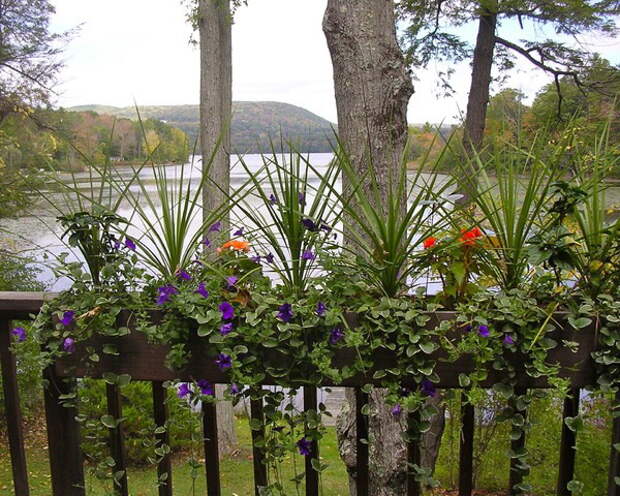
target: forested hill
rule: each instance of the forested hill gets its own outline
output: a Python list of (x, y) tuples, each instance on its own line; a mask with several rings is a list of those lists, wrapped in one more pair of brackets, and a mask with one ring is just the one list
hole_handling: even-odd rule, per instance
[[(286, 141), (291, 141), (301, 152), (331, 152), (330, 142), (333, 134), (331, 122), (307, 110), (297, 106), (280, 102), (244, 102), (233, 102), (233, 115), (231, 129), (231, 140), (234, 153), (249, 153), (270, 152), (270, 139), (278, 145), (281, 137)], [(199, 134), (199, 105), (171, 105), (169, 106), (139, 106), (141, 118), (161, 120), (186, 132), (193, 142)], [(122, 108), (102, 105), (87, 105), (70, 108), (76, 111), (92, 110), (100, 114), (109, 114), (120, 117), (135, 119), (137, 116), (135, 107), (126, 107)]]

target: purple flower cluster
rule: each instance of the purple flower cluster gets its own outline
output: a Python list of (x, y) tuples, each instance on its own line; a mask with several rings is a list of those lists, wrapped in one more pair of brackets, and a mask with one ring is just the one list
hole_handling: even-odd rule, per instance
[(197, 381), (197, 385), (203, 395), (213, 396), (214, 394), (214, 388), (212, 384), (208, 381), (204, 379), (200, 379), (202, 380)]
[(430, 397), (434, 397), (438, 394), (437, 393), (435, 386), (430, 380), (426, 379), (424, 379), (421, 383), (421, 390), (423, 394)]
[(158, 296), (156, 300), (156, 305), (162, 305), (169, 302), (171, 300), (172, 296), (178, 294), (178, 289), (174, 286), (170, 284), (158, 288)]
[(400, 416), (402, 412), (402, 408), (400, 404), (395, 404), (391, 409), (390, 411), (393, 416), (396, 417)]
[(11, 330), (11, 334), (15, 336), (17, 341), (21, 342), (25, 341), (26, 337), (26, 332), (24, 328), (20, 327), (16, 327)]
[(316, 313), (319, 317), (323, 317), (325, 315), (327, 308), (327, 306), (322, 302), (318, 302), (317, 305), (316, 309)]
[(344, 331), (339, 327), (335, 327), (337, 328), (333, 328), (330, 332), (329, 343), (332, 345), (334, 345), (344, 338)]
[(184, 270), (180, 270), (176, 272), (176, 276), (178, 279), (188, 281), (192, 279), (191, 275), (186, 271)]
[(302, 260), (311, 261), (315, 260), (316, 256), (316, 254), (310, 250), (306, 250), (302, 253), (301, 258)]
[(226, 322), (228, 323), (223, 323), (220, 327), (219, 332), (220, 330), (220, 334), (224, 336), (227, 335), (234, 330), (234, 324), (231, 322)]
[(229, 302), (225, 301), (224, 301), (218, 307), (221, 313), (222, 319), (223, 320), (228, 321), (233, 319), (234, 317), (234, 308)]
[(199, 294), (205, 298), (208, 298), (209, 296), (209, 292), (206, 288), (206, 286), (204, 282), (201, 282), (195, 292)]
[(224, 353), (219, 353), (217, 359), (216, 357), (215, 363), (221, 371), (223, 371), (228, 368), (232, 367), (232, 358), (231, 356)]
[(480, 325), (479, 328), (479, 335), (486, 338), (490, 336), (490, 332), (488, 326), (484, 325)]
[(310, 456), (312, 451), (312, 442), (308, 439), (304, 437), (297, 441), (296, 445), (300, 454), (304, 456)]
[(233, 236), (238, 237), (243, 236), (244, 234), (244, 228), (242, 227), (238, 229), (233, 233)]
[(284, 303), (279, 307), (277, 315), (277, 318), (284, 322), (288, 323), (293, 319), (292, 306), (292, 305), (288, 303)]
[(71, 353), (75, 352), (75, 341), (72, 337), (68, 337), (64, 339), (63, 344), (63, 348), (65, 352)]
[(218, 221), (211, 225), (208, 231), (210, 233), (216, 232), (220, 232), (221, 230), (222, 225), (221, 221)]
[(304, 218), (302, 221), (303, 226), (309, 231), (312, 232), (317, 232), (319, 229), (315, 222), (312, 219), (308, 218)]
[(235, 286), (238, 281), (238, 277), (234, 276), (229, 276), (226, 278), (227, 284), (227, 288), (228, 290), (232, 290), (235, 289)]
[(63, 325), (66, 326), (70, 326), (74, 321), (75, 312), (70, 310), (63, 313), (63, 317), (58, 321)]
[(178, 385), (177, 392), (177, 396), (182, 399), (190, 395), (191, 393), (191, 388), (189, 383), (182, 383)]

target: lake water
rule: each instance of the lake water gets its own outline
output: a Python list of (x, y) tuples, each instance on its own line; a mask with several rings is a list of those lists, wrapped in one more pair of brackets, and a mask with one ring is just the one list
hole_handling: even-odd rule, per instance
[[(11, 247), (38, 260), (42, 271), (40, 279), (49, 284), (49, 289), (56, 291), (66, 288), (70, 283), (66, 280), (54, 280), (51, 266), (58, 255), (63, 252), (69, 252), (69, 260), (79, 260), (78, 254), (61, 241), (62, 229), (55, 219), (61, 211), (66, 212), (67, 206), (75, 202), (61, 194), (50, 191), (45, 193), (46, 200), (38, 202), (30, 215), (25, 215), (17, 219), (4, 219), (1, 226), (11, 234), (7, 235), (14, 240)], [(200, 157), (196, 157), (186, 165), (171, 165), (165, 167), (167, 178), (172, 185), (178, 185), (182, 174), (185, 174), (184, 184), (189, 179), (194, 191), (200, 179)], [(87, 171), (73, 174), (65, 173), (59, 175), (64, 182), (77, 185), (86, 196), (91, 195), (91, 183), (94, 190), (98, 189), (99, 181)], [(155, 207), (161, 207), (157, 196), (153, 168), (144, 167), (139, 174), (141, 187), (132, 186), (131, 191), (135, 194), (140, 194), (140, 188), (147, 192)], [(236, 156), (231, 156), (231, 191), (240, 187), (250, 178)], [(314, 153), (303, 156), (319, 171), (324, 171), (332, 160), (333, 153)], [(263, 155), (243, 155), (244, 165), (252, 172), (257, 173), (264, 166)], [(137, 224), (138, 231), (143, 228), (128, 201), (122, 201), (117, 211), (120, 216), (130, 219)], [(129, 167), (118, 167), (114, 170), (127, 182), (133, 177), (133, 170)], [(310, 171), (309, 180), (312, 185), (318, 183), (318, 176)], [(195, 229), (201, 224), (198, 216), (193, 222)], [(138, 239), (141, 234), (134, 229), (130, 234)], [(117, 200), (118, 195), (111, 194), (109, 201)], [(250, 203), (259, 204), (255, 199), (247, 198)], [(233, 217), (240, 217), (239, 212), (233, 212)], [(74, 205), (70, 210), (79, 211), (78, 207)], [(312, 201), (312, 194), (308, 193), (308, 201)]]

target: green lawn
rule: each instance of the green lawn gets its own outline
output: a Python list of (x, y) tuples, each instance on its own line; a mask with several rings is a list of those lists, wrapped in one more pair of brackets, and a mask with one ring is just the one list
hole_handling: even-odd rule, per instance
[[(240, 451), (234, 456), (225, 458), (221, 463), (221, 477), (224, 496), (244, 496), (253, 494), (253, 483), (250, 432), (247, 419), (240, 419), (237, 423)], [(321, 443), (321, 460), (330, 464), (322, 475), (322, 487), (324, 495), (335, 496), (348, 496), (348, 487), (346, 471), (338, 455), (335, 429), (329, 428), (326, 436)], [(31, 496), (47, 496), (51, 495), (48, 457), (46, 449), (30, 447), (27, 451)], [(173, 475), (174, 495), (205, 495), (205, 481), (203, 470), (192, 484), (191, 469), (184, 458), (180, 457), (174, 460)], [(155, 469), (130, 469), (128, 475), (130, 494), (134, 496), (157, 496)], [(0, 443), (0, 495), (14, 495), (12, 484), (11, 466), (7, 446)], [(110, 494), (111, 484), (105, 484), (92, 477), (87, 477), (87, 494), (101, 496)], [(283, 478), (293, 477), (293, 459), (284, 468)], [(304, 461), (301, 456), (295, 456), (298, 471), (302, 471)], [(287, 489), (287, 494), (297, 495), (292, 482)], [(303, 485), (300, 490), (302, 495), (304, 491)]]

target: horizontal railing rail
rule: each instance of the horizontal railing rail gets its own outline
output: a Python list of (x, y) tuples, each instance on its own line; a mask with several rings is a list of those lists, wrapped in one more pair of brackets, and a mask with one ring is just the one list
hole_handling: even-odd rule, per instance
[[(132, 375), (132, 379), (151, 382), (153, 402), (153, 416), (156, 426), (164, 427), (168, 420), (164, 381), (200, 377), (215, 383), (228, 384), (226, 376), (201, 355), (199, 346), (188, 366), (180, 373), (174, 373), (164, 366), (166, 347), (148, 343), (139, 332), (115, 339), (120, 356), (104, 356), (96, 366), (86, 369), (79, 367), (79, 349), (72, 361), (62, 360), (45, 370), (45, 406), (53, 496), (81, 496), (85, 494), (83, 461), (76, 407), (61, 405), (61, 398), (72, 390), (74, 381), (81, 377), (100, 377), (107, 372)], [(7, 433), (12, 465), (14, 491), (17, 496), (30, 495), (17, 377), (16, 358), (11, 351), (11, 321), (28, 319), (39, 311), (42, 305), (54, 297), (54, 293), (22, 293), (0, 292), (0, 361), (2, 369)], [(576, 435), (563, 421), (578, 414), (581, 388), (596, 383), (596, 370), (589, 354), (595, 347), (593, 332), (570, 337), (580, 343), (578, 354), (570, 354), (570, 366), (561, 369), (560, 374), (571, 382), (571, 390), (564, 402), (557, 488), (557, 496), (569, 496), (568, 483), (573, 479), (575, 467)], [(356, 437), (356, 487), (358, 496), (369, 496), (369, 435), (367, 418), (362, 412), (369, 399), (362, 386), (373, 381), (370, 375), (353, 378), (340, 384), (331, 385), (353, 387), (355, 391)], [(219, 466), (217, 414), (215, 403), (203, 402), (203, 426), (207, 495), (219, 496), (222, 491)], [(471, 496), (473, 490), (474, 408), (463, 393), (459, 473), (459, 496)], [(122, 422), (110, 430), (110, 453), (115, 462), (115, 470), (124, 472), (115, 491), (122, 496), (128, 495), (127, 464)], [(609, 473), (608, 496), (620, 496), (620, 455), (614, 447), (620, 443), (620, 418), (613, 419)], [(255, 492), (258, 496), (260, 487), (267, 485), (268, 476), (263, 454), (257, 443), (263, 433), (259, 430), (252, 430), (253, 469)], [(438, 362), (439, 388), (459, 388), (458, 373), (469, 366), (465, 360), (458, 363)], [(305, 496), (319, 496), (319, 477), (313, 466), (313, 459), (318, 461), (320, 446), (315, 441), (305, 463)], [(159, 496), (172, 496), (174, 487), (170, 453), (164, 455), (158, 465)], [(106, 383), (107, 411), (113, 418), (122, 419), (121, 387)], [(317, 411), (317, 391), (315, 386), (303, 388), (303, 409)], [(264, 426), (263, 404), (261, 400), (251, 400), (250, 413), (254, 425)], [(420, 464), (420, 444), (409, 440), (407, 454), (408, 466)], [(408, 470), (407, 496), (420, 496), (422, 489), (412, 470)], [(520, 483), (521, 471), (516, 470), (517, 459), (512, 458), (509, 479), (510, 488)], [(519, 384), (521, 394), (528, 388), (548, 387), (544, 381), (526, 380)], [(523, 435), (511, 441), (512, 451), (518, 451), (525, 446), (526, 441)], [(157, 439), (159, 443), (168, 445), (170, 440), (167, 429), (158, 429)], [(417, 413), (409, 413), (408, 425), (417, 425)], [(449, 318), (452, 314), (445, 312), (434, 315), (439, 320)], [(489, 385), (502, 377), (490, 375)], [(560, 361), (568, 359), (560, 352), (555, 358)], [(266, 384), (278, 384), (275, 380), (266, 379)]]

